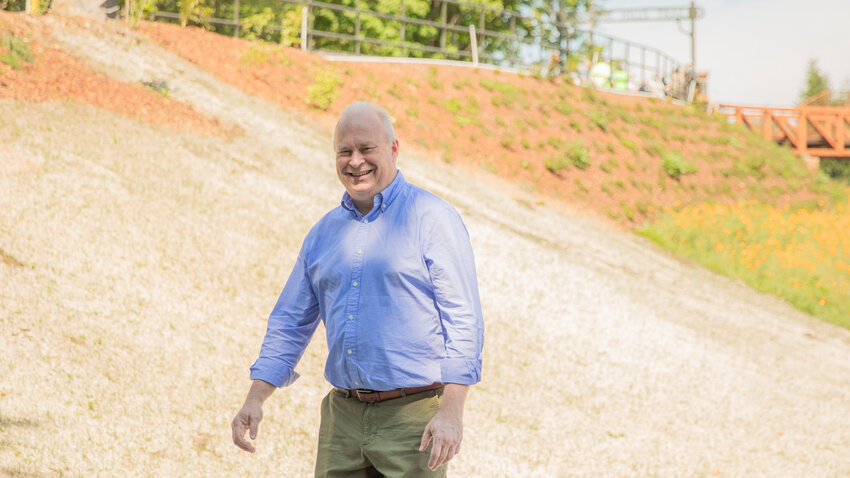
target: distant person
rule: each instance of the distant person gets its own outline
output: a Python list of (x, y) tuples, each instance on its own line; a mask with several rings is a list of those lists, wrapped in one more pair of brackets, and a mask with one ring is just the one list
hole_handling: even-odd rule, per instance
[(611, 65), (603, 58), (593, 66), (591, 71), (592, 77), (592, 82), (595, 87), (600, 88), (604, 87), (607, 88), (611, 86), (610, 80), (611, 74)]
[(307, 234), (292, 271), (269, 318), (267, 330), (258, 358), (251, 368), (252, 384), (244, 404), (232, 421), (232, 440), (239, 448), (254, 453), (254, 446), (245, 439), (246, 430), (255, 440), (262, 417), (262, 404), (277, 388), (290, 385), (299, 377), (294, 369), (319, 323), (324, 322), (329, 350), (324, 375), (333, 388), (322, 401), (315, 476), (320, 477), (445, 477), (447, 463), (460, 451), (464, 403), (469, 387), (480, 380), (483, 337), (483, 324), (473, 254), (467, 230), (455, 209), (438, 197), (407, 182), (395, 166), (400, 146), (386, 110), (367, 101), (349, 105), (342, 113), (333, 133), (337, 175), (345, 189), (340, 205), (325, 215)]
[(676, 67), (671, 75), (671, 79), (670, 96), (677, 99), (684, 99), (685, 95), (686, 81), (686, 76), (684, 71), (678, 67)]
[(697, 75), (692, 63), (689, 63), (687, 67), (685, 79), (686, 82), (684, 98), (689, 102), (692, 102), (694, 97), (697, 81)]
[(627, 71), (621, 66), (623, 65), (618, 65), (613, 74), (613, 88), (615, 89), (624, 91), (628, 89), (629, 76)]

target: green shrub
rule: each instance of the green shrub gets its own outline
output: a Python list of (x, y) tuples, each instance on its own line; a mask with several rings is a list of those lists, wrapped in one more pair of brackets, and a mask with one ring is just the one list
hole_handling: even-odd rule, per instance
[(322, 70), (317, 73), (315, 82), (307, 87), (306, 101), (312, 107), (324, 111), (338, 98), (339, 94), (338, 88), (342, 83), (342, 79), (330, 70)]
[(822, 158), (820, 161), (820, 170), (829, 177), (835, 180), (842, 181), (846, 183), (850, 183), (850, 158)]
[(607, 116), (603, 111), (598, 110), (594, 110), (590, 112), (590, 119), (592, 125), (598, 127), (601, 131), (607, 132), (608, 125), (608, 121)]
[(456, 113), (460, 111), (461, 107), (460, 101), (454, 98), (443, 102), (443, 106), (445, 110), (451, 113)]
[(660, 129), (664, 128), (664, 124), (659, 120), (655, 118), (647, 116), (642, 116), (637, 119), (642, 123), (656, 129)]
[(579, 178), (575, 178), (575, 183), (577, 188), (584, 193), (588, 193), (589, 191), (589, 187)]
[(5, 33), (0, 41), (0, 48), (6, 52), (0, 56), (0, 61), (16, 70), (22, 69), (22, 62), (32, 62), (34, 59), (30, 51), (30, 47), (29, 43), (11, 33)]
[(544, 165), (549, 171), (553, 173), (557, 173), (562, 170), (568, 168), (570, 163), (567, 158), (563, 155), (559, 154), (548, 158), (544, 161)]
[(662, 167), (665, 173), (673, 179), (677, 179), (682, 175), (694, 173), (697, 171), (696, 166), (686, 161), (678, 152), (672, 151), (666, 151), (662, 157)]
[(570, 161), (576, 168), (584, 170), (591, 166), (591, 161), (589, 151), (579, 142), (569, 144), (566, 150), (566, 154)]
[(634, 220), (635, 215), (635, 211), (629, 207), (629, 205), (624, 202), (621, 203), (624, 217), (628, 220), (630, 221)]
[(430, 86), (435, 89), (442, 90), (444, 85), (437, 80), (437, 69), (434, 67), (430, 67), (427, 74), (428, 76), (428, 81)]
[(570, 118), (569, 120), (569, 124), (571, 128), (575, 130), (576, 132), (580, 132), (582, 130), (582, 126), (580, 122), (575, 118)]
[(563, 115), (566, 116), (570, 114), (574, 111), (574, 107), (566, 102), (560, 101), (553, 104), (552, 107), (557, 111)]
[(621, 145), (622, 145), (631, 151), (636, 155), (639, 153), (639, 149), (636, 143), (633, 141), (627, 138), (621, 138), (620, 141)]

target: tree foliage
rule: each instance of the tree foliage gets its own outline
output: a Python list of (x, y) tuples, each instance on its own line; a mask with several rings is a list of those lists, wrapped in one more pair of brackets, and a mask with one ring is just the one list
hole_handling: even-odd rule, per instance
[[(383, 14), (436, 22), (444, 21), (455, 30), (444, 32), (435, 26), (406, 23), (403, 28), (400, 21), (352, 11), (343, 11), (315, 6), (311, 7), (311, 30), (354, 36), (356, 32), (364, 41), (356, 42), (350, 39), (317, 35), (311, 38), (311, 48), (355, 52), (366, 54), (423, 57), (443, 57), (434, 50), (444, 47), (450, 51), (468, 51), (471, 45), (467, 27), (474, 25), (479, 32), (483, 26), (487, 31), (513, 35), (526, 39), (543, 38), (545, 48), (561, 52), (562, 62), (572, 53), (569, 45), (578, 21), (577, 12), (592, 5), (595, 0), (476, 0), (476, 4), (489, 7), (485, 9), (465, 4), (459, 5), (429, 0), (324, 0), (329, 3)], [(299, 40), (302, 5), (286, 3), (276, 0), (239, 0), (240, 36), (283, 44), (293, 44)], [(208, 22), (203, 18), (235, 19), (234, 0), (134, 0), (154, 4), (145, 14), (155, 10), (179, 13), (181, 24), (198, 26), (227, 35), (235, 34), (233, 26), (219, 22)], [(494, 60), (514, 58), (522, 52), (518, 42), (489, 36), (478, 41), (478, 51)], [(522, 12), (523, 18), (512, 15), (507, 11)], [(395, 45), (380, 44), (376, 41), (391, 42)]]
[[(808, 65), (806, 76), (806, 83), (804, 88), (800, 94), (800, 101), (803, 102), (824, 92), (829, 90), (828, 78), (819, 68), (815, 59), (810, 59)], [(827, 93), (821, 98), (816, 99), (812, 104), (817, 105), (827, 105), (831, 102)]]

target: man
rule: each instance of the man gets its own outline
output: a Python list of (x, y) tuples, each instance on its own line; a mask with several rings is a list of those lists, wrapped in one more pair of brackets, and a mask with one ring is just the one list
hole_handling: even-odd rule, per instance
[(255, 449), (244, 437), (247, 429), (254, 440), (262, 414), (261, 405), (276, 388), (289, 385), (299, 377), (293, 370), (321, 319), (325, 323), (329, 352), (324, 377), (335, 387), (322, 401), (316, 477), (391, 476), (446, 476), (446, 463), (460, 451), (463, 407), (469, 386), (480, 381), (483, 324), (473, 257), (468, 234), (456, 210), (436, 196), (407, 183), (395, 166), (400, 146), (387, 113), (377, 105), (360, 101), (344, 109), (334, 133), (337, 173), (346, 191), (339, 206), (324, 216), (308, 233), (291, 274), (271, 314), (259, 358), (251, 368), (252, 384), (244, 405), (232, 422), (233, 442), (250, 453)]

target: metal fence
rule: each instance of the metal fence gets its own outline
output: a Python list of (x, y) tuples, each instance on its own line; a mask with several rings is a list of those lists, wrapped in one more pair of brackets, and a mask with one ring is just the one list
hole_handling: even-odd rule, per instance
[[(440, 8), (440, 21), (422, 18), (409, 10), (401, 0), (399, 12), (389, 13), (361, 8), (361, 0), (354, 0), (354, 6), (310, 0), (276, 0), (281, 10), (300, 10), (299, 35), (303, 49), (360, 55), (394, 56), (451, 59), (549, 73), (556, 68), (560, 74), (577, 68), (568, 66), (567, 58), (580, 55), (595, 62), (600, 58), (622, 66), (635, 84), (648, 82), (656, 76), (669, 78), (673, 70), (684, 65), (660, 50), (611, 36), (574, 28), (570, 25), (541, 19), (520, 13), (457, 0), (433, 0)], [(197, 23), (229, 27), (235, 37), (250, 23), (240, 16), (239, 0), (234, 0), (232, 18), (207, 17), (195, 19)], [(389, 22), (398, 30), (397, 38), (373, 38), (361, 26), (372, 19)], [(430, 45), (409, 41), (406, 31), (411, 25), (429, 27), (434, 33)], [(345, 27), (323, 28), (316, 21), (329, 15), (341, 15), (350, 20)], [(162, 19), (181, 20), (179, 12), (157, 11), (151, 16)], [(285, 34), (285, 27), (279, 24), (262, 25), (263, 30), (279, 36)], [(448, 18), (449, 5), (464, 11), (454, 24)], [(557, 43), (551, 39), (553, 31), (563, 32)], [(553, 61), (554, 54), (563, 59), (559, 62)]]

